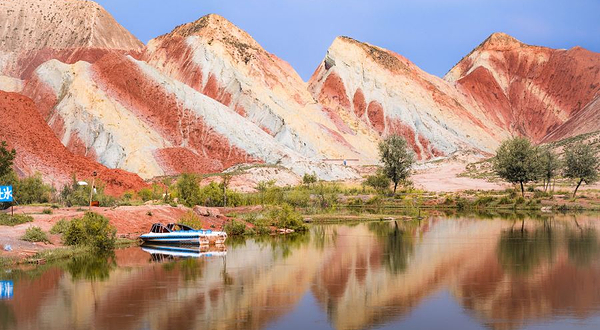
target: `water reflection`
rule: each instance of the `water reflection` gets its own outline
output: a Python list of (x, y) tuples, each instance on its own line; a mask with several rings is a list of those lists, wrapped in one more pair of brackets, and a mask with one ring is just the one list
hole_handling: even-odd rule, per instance
[[(600, 269), (597, 215), (581, 215), (492, 217), (482, 220), (469, 216), (439, 216), (417, 221), (387, 221), (354, 224), (313, 226), (309, 234), (228, 241), (227, 249), (205, 251), (201, 249), (149, 247), (118, 250), (113, 255), (74, 258), (59, 264), (11, 271), (0, 276), (14, 281), (14, 296), (12, 300), (0, 301), (0, 329), (139, 329), (261, 329), (271, 326), (302, 329), (316, 325), (297, 321), (293, 324), (285, 324), (283, 316), (298, 313), (322, 313), (327, 320), (325, 328), (346, 329), (365, 329), (384, 325), (402, 326), (416, 308), (427, 311), (421, 322), (440, 313), (439, 306), (430, 306), (429, 299), (440, 295), (451, 297), (449, 303), (467, 312), (468, 317), (482, 328), (516, 329), (543, 322), (547, 324), (563, 318), (594, 322), (592, 316), (600, 316)], [(458, 317), (447, 320), (459, 328), (464, 320)], [(307, 309), (305, 301), (313, 305)]]

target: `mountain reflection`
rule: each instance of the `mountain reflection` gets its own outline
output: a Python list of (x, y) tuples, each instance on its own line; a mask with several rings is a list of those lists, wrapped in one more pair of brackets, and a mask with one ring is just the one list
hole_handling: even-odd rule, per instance
[(299, 302), (307, 294), (312, 295), (331, 326), (337, 329), (365, 329), (400, 321), (437, 292), (447, 291), (483, 327), (499, 329), (516, 329), (533, 322), (548, 321), (561, 315), (584, 318), (595, 315), (600, 308), (600, 269), (598, 233), (594, 217), (578, 215), (546, 217), (478, 220), (471, 217), (433, 217), (420, 221), (373, 222), (350, 225), (314, 225), (310, 234), (260, 238), (228, 243), (227, 250), (185, 252), (196, 257), (161, 255), (161, 250), (133, 248), (116, 251), (114, 255), (73, 258), (57, 265), (14, 271), (1, 276), (14, 281), (14, 297), (10, 300), (0, 301), (0, 329), (139, 329), (262, 329), (301, 306)]

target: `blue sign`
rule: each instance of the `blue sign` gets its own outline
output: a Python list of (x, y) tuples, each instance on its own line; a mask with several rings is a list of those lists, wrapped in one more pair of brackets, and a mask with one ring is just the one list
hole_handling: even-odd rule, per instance
[(11, 186), (0, 186), (0, 202), (13, 202), (13, 187)]
[(13, 297), (13, 281), (0, 281), (0, 299), (9, 299)]

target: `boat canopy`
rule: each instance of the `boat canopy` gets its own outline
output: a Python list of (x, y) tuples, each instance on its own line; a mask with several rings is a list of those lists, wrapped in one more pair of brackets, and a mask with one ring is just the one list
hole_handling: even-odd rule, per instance
[(153, 233), (168, 233), (176, 231), (196, 231), (196, 230), (187, 225), (172, 223), (165, 225), (158, 223), (156, 223), (152, 225), (150, 232)]

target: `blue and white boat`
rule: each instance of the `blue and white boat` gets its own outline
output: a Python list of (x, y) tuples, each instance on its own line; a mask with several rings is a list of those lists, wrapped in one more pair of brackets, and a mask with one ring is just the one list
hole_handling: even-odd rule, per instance
[(158, 223), (154, 223), (149, 233), (141, 235), (140, 237), (145, 243), (164, 244), (183, 244), (206, 245), (215, 245), (224, 244), (227, 237), (226, 233), (222, 231), (202, 230), (196, 230), (186, 225), (173, 223), (165, 225)]

